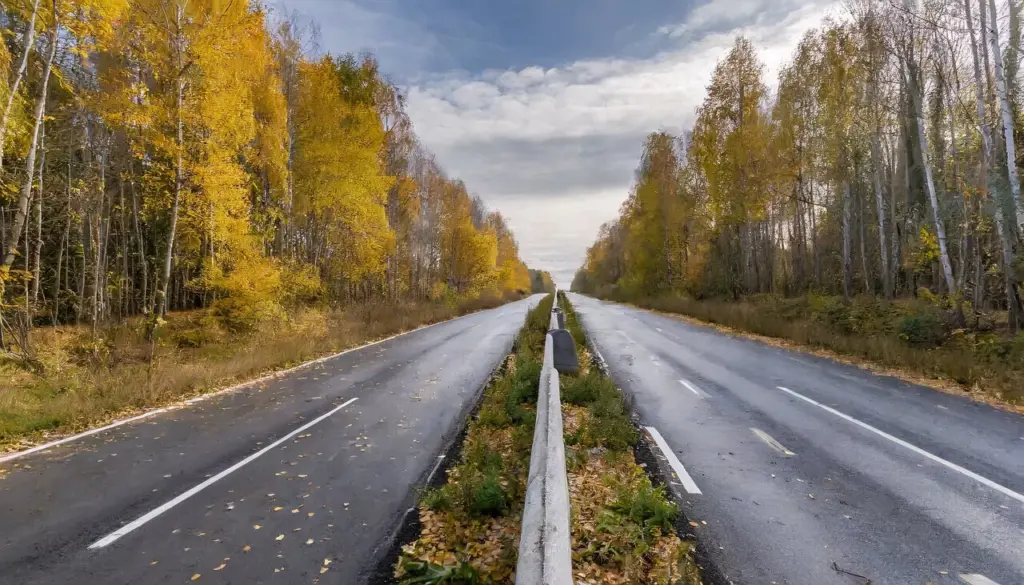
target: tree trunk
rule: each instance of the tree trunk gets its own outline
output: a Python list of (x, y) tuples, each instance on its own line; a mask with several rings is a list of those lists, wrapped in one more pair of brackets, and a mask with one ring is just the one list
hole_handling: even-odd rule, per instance
[(864, 285), (864, 292), (869, 295), (874, 294), (874, 290), (867, 257), (866, 244), (867, 240), (866, 233), (864, 194), (862, 189), (857, 190), (859, 242), (860, 259), (862, 276)]
[(175, 184), (170, 213), (170, 224), (163, 262), (163, 273), (161, 286), (157, 294), (157, 305), (155, 317), (160, 318), (166, 316), (168, 287), (170, 281), (174, 247), (180, 200), (184, 180), (183, 171), (183, 105), (184, 81), (182, 68), (183, 64), (183, 45), (182, 30), (183, 10), (180, 3), (176, 9), (176, 24), (175, 43), (176, 61), (178, 76), (175, 82), (176, 135), (175, 139), (176, 153), (175, 176)]
[(31, 50), (35, 36), (35, 24), (40, 0), (34, 0), (32, 11), (23, 36), (23, 50), (19, 64), (9, 88), (9, 93), (0, 122), (0, 171), (3, 167), (3, 158), (5, 147), (6, 134), (12, 108), (22, 81), (26, 72)]
[[(1013, 259), (1013, 242), (1005, 215), (1004, 207), (992, 197), (989, 183), (992, 179), (989, 171), (993, 158), (993, 143), (989, 126), (985, 114), (985, 102), (982, 82), (981, 63), (979, 57), (979, 46), (971, 20), (970, 0), (964, 0), (965, 13), (970, 37), (975, 83), (975, 94), (976, 108), (982, 141), (982, 148), (979, 175), (979, 191), (993, 202), (993, 213), (999, 238), (1001, 243), (1004, 274), (1006, 302), (1012, 316), (1015, 312), (1016, 300), (1015, 288), (1016, 284), (1015, 269)], [(984, 0), (982, 0), (980, 31), (982, 36), (982, 53), (987, 53), (987, 46), (984, 41), (987, 33), (984, 21)], [(981, 261), (979, 249), (976, 277), (978, 281), (975, 285), (978, 289), (983, 289)], [(1010, 318), (1008, 323), (1011, 330), (1016, 331), (1018, 327), (1018, 319)], [(980, 292), (976, 291), (976, 306), (981, 304)]]
[(34, 199), (35, 217), (36, 226), (35, 243), (33, 251), (33, 272), (32, 303), (34, 307), (38, 302), (41, 279), (41, 252), (43, 244), (42, 217), (42, 206), (44, 195), (44, 174), (46, 153), (45, 146), (45, 123), (40, 132), (40, 147), (41, 151), (39, 169), (39, 182), (37, 195)]
[(149, 315), (152, 306), (150, 302), (148, 291), (148, 263), (145, 252), (145, 243), (140, 225), (138, 204), (136, 190), (136, 185), (133, 177), (131, 184), (131, 192), (132, 214), (133, 226), (141, 272), (141, 286), (142, 308), (143, 314)]
[(54, 305), (52, 315), (52, 322), (55, 327), (59, 324), (58, 319), (60, 308), (61, 274), (63, 266), (65, 248), (69, 237), (70, 217), (67, 219), (58, 250), (54, 283), (53, 290), (53, 301)]
[(2, 267), (6, 271), (13, 263), (16, 255), (21, 233), (28, 213), (28, 206), (31, 196), (39, 142), (39, 137), (44, 117), (48, 88), (48, 82), (58, 43), (56, 12), (54, 16), (55, 21), (51, 35), (50, 48), (43, 74), (42, 82), (36, 103), (33, 130), (26, 162), (26, 175), (19, 198), (13, 226), (8, 235)]
[(916, 122), (916, 141), (920, 147), (919, 151), (924, 172), (926, 194), (932, 208), (933, 223), (936, 231), (939, 249), (939, 259), (948, 294), (955, 294), (957, 290), (947, 246), (946, 232), (939, 205), (931, 166), (928, 160), (927, 144), (925, 136), (925, 124), (921, 92), (918, 83), (917, 73), (918, 69), (911, 49), (908, 49), (907, 66), (904, 79), (909, 92)]
[(886, 213), (882, 183), (882, 166), (879, 139), (880, 128), (876, 130), (871, 139), (871, 152), (873, 172), (872, 177), (878, 225), (880, 272), (882, 276), (884, 292), (887, 299), (893, 299), (893, 291), (892, 280), (890, 272), (887, 246)]
[(845, 302), (850, 302), (852, 295), (852, 273), (851, 250), (851, 192), (849, 180), (844, 180), (843, 187), (842, 231), (843, 257), (843, 291)]
[(1014, 125), (1012, 113), (1007, 94), (1008, 81), (1004, 75), (998, 37), (998, 26), (996, 22), (996, 10), (994, 0), (989, 0), (989, 7), (992, 14), (991, 25), (989, 29), (989, 41), (992, 47), (992, 55), (995, 74), (996, 94), (999, 102), (1005, 145), (1007, 173), (1010, 187), (1011, 203), (1015, 213), (1017, 226), (1024, 226), (1024, 207), (1021, 202), (1021, 192), (1020, 181), (1016, 165), (1015, 145), (1013, 133)]

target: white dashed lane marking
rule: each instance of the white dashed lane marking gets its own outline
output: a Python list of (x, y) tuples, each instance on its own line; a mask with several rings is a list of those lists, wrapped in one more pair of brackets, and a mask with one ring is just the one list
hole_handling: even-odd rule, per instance
[(773, 449), (787, 456), (792, 456), (796, 454), (782, 445), (782, 444), (765, 432), (756, 428), (749, 429), (761, 440)]
[(700, 398), (707, 398), (707, 394), (702, 390), (693, 384), (688, 381), (684, 379), (680, 379), (678, 382)]
[(992, 580), (981, 574), (959, 574), (960, 578), (971, 585), (1000, 585)]

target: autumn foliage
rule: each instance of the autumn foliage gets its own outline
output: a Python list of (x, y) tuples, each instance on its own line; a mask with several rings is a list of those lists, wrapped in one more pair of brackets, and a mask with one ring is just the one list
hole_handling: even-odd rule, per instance
[(340, 305), (368, 301), (460, 301), (531, 291), (531, 281), (511, 231), (500, 212), (489, 212), (461, 181), (449, 178), (417, 140), (404, 109), (404, 94), (379, 71), (372, 56), (310, 56), (311, 33), (291, 21), (271, 18), (257, 3), (213, 0), (20, 0), (3, 4), (0, 52), (0, 153), (0, 237), (5, 247), (0, 275), (4, 350), (19, 350), (14, 325), (81, 323), (98, 326), (152, 314), (155, 327), (169, 310), (205, 308), (228, 330), (253, 330), (263, 321), (282, 317), (298, 304)]

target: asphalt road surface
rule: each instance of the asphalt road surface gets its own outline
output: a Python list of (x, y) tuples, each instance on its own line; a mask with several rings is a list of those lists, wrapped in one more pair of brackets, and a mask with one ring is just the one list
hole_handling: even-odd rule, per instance
[(1022, 585), (1024, 577), (1024, 418), (959, 397), (870, 374), (857, 368), (731, 336), (670, 317), (576, 295), (569, 296), (616, 382), (633, 398), (642, 424), (654, 428), (677, 458), (663, 461), (667, 470), (674, 462), (683, 475), (673, 487), (712, 560), (728, 580), (735, 584), (842, 585), (921, 585), (925, 584)]
[(225, 394), (0, 465), (8, 474), (0, 480), (0, 584), (86, 585), (192, 583), (246, 584), (315, 583), (363, 583), (403, 515), (416, 500), (416, 486), (434, 470), (493, 368), (503, 359), (537, 296), (501, 307), (452, 320), (333, 358), (262, 385)]

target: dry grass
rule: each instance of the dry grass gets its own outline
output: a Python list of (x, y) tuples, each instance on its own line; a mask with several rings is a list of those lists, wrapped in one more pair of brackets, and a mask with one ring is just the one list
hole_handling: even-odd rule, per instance
[(150, 361), (150, 344), (146, 342), (141, 319), (94, 334), (86, 327), (41, 328), (33, 331), (33, 343), (44, 371), (38, 375), (13, 362), (0, 362), (0, 451), (18, 449), (59, 435), (78, 431), (150, 408), (171, 404), (280, 369), (391, 335), (512, 300), (492, 298), (457, 306), (423, 303), (356, 305), (337, 310), (301, 309), (280, 322), (264, 323), (259, 330), (243, 335), (223, 331), (202, 311), (172, 314), (161, 331)]

